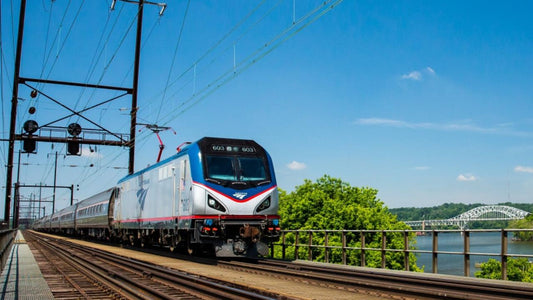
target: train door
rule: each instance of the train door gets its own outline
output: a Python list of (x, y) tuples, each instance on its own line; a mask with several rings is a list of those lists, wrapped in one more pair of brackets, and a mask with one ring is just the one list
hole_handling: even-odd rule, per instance
[(114, 187), (111, 193), (111, 194), (107, 207), (108, 228), (112, 228), (113, 224), (115, 208), (115, 202), (119, 195), (120, 189), (119, 187)]
[(184, 207), (184, 198), (186, 197), (185, 192), (186, 169), (186, 167), (187, 160), (185, 159), (184, 159), (180, 161), (179, 166), (178, 187), (178, 215), (183, 215)]

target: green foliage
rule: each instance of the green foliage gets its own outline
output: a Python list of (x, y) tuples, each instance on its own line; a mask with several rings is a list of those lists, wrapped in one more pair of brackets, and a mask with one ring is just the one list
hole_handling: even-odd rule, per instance
[(501, 264), (500, 262), (494, 259), (490, 259), (486, 262), (481, 264), (480, 268), (482, 270), (475, 272), (475, 276), (478, 278), (497, 279), (502, 279)]
[[(517, 259), (510, 258), (507, 263), (507, 276), (508, 280), (514, 281), (529, 282), (533, 282), (533, 267), (527, 258), (515, 258)], [(502, 279), (502, 266), (500, 261), (494, 259), (490, 259), (486, 262), (481, 264), (481, 271), (476, 272), (475, 276), (479, 278), (498, 279)]]
[[(339, 179), (325, 175), (314, 182), (305, 180), (303, 185), (297, 186), (294, 192), (288, 194), (284, 191), (280, 191), (280, 213), (282, 229), (290, 230), (331, 230), (328, 234), (328, 249), (327, 258), (329, 262), (342, 262), (342, 230), (408, 230), (408, 226), (398, 220), (378, 198), (376, 189), (353, 187)], [(310, 234), (306, 232), (298, 235), (298, 255), (302, 259), (308, 259), (310, 254), (315, 261), (326, 261), (326, 250), (315, 246), (311, 252), (307, 246), (311, 240), (313, 245), (324, 245), (326, 238), (324, 233), (314, 232)], [(402, 252), (386, 252), (386, 267), (393, 269), (404, 269), (404, 258)], [(404, 232), (399, 232), (386, 234), (386, 248), (393, 249), (404, 249)], [(382, 238), (382, 233), (378, 231), (374, 233), (365, 233), (365, 248), (381, 248)], [(381, 267), (381, 252), (366, 250), (365, 255), (365, 265), (371, 267)], [(361, 232), (347, 232), (346, 237), (346, 243), (348, 247), (361, 248)], [(361, 249), (352, 249), (347, 251), (347, 264), (361, 265)], [(296, 238), (295, 233), (290, 233), (285, 236), (287, 245), (294, 245)], [(286, 249), (287, 259), (295, 259), (295, 247), (291, 246)], [(416, 265), (416, 258), (412, 253), (410, 257), (410, 270), (420, 270)], [(414, 247), (415, 239), (411, 233), (409, 237), (410, 249)], [(275, 257), (281, 257), (282, 249), (277, 249)]]
[[(533, 229), (533, 214), (529, 214), (526, 218), (519, 220), (514, 220), (510, 222), (509, 228), (516, 229)], [(533, 240), (533, 232), (513, 232), (514, 236), (518, 239), (524, 241), (529, 241)]]

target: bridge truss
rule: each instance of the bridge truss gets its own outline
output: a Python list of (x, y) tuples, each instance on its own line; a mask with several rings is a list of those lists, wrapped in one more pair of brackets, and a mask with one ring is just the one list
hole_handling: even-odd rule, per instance
[(459, 227), (462, 231), (466, 227), (469, 222), (478, 221), (495, 221), (516, 220), (525, 218), (530, 213), (523, 210), (508, 206), (500, 205), (489, 205), (487, 206), (483, 206), (477, 207), (452, 218), (440, 220), (429, 220), (409, 221), (405, 221), (406, 224), (412, 227), (422, 227), (423, 230), (427, 226), (441, 226), (446, 225), (450, 226), (454, 225)]

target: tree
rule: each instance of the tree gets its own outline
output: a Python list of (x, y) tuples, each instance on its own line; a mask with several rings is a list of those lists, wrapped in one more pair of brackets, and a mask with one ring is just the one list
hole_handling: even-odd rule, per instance
[[(533, 267), (527, 258), (515, 258), (517, 259), (509, 258), (507, 266), (507, 278), (512, 281), (533, 282)], [(486, 262), (481, 264), (481, 271), (476, 272), (475, 276), (479, 278), (498, 279), (502, 279), (502, 269), (501, 262), (494, 259), (490, 259)]]
[[(510, 222), (509, 228), (516, 229), (533, 229), (533, 214), (529, 214), (526, 218), (519, 220), (514, 220)], [(529, 241), (533, 240), (533, 232), (529, 231), (524, 231), (526, 232), (515, 232), (513, 233), (516, 238), (523, 241)]]
[[(378, 191), (374, 189), (353, 187), (339, 179), (325, 175), (314, 182), (306, 179), (302, 185), (296, 187), (295, 191), (288, 194), (284, 191), (280, 191), (280, 213), (282, 229), (303, 230), (406, 230), (410, 228), (404, 223), (397, 221), (396, 216), (390, 213), (382, 201), (377, 198)], [(399, 269), (404, 269), (403, 253), (399, 252), (387, 252), (386, 257), (386, 268)], [(403, 232), (397, 233), (387, 233), (387, 249), (404, 249)], [(381, 248), (381, 232), (377, 231), (376, 233), (366, 233), (365, 238), (366, 248)], [(371, 267), (381, 266), (381, 254), (376, 251), (366, 251), (365, 265)], [(347, 235), (347, 246), (356, 248), (361, 246), (361, 238), (359, 233), (351, 233)], [(360, 250), (353, 250), (349, 252), (348, 263), (354, 265), (360, 265)], [(328, 246), (342, 246), (341, 234), (331, 234), (328, 238)], [(341, 262), (341, 249), (336, 248), (331, 251), (329, 262)], [(325, 257), (325, 252), (321, 249), (314, 249), (312, 253), (314, 259), (322, 261)], [(317, 232), (312, 241), (314, 245), (323, 244), (325, 237)], [(416, 266), (416, 257), (411, 253), (410, 258), (410, 270), (419, 270)], [(309, 253), (308, 249), (301, 248), (298, 253), (300, 257), (307, 257)], [(286, 238), (288, 243), (294, 243), (295, 236), (289, 234)], [(409, 240), (414, 246), (415, 240), (412, 234)], [(294, 251), (294, 246), (286, 252)], [(301, 244), (309, 241), (299, 240)], [(309, 237), (301, 237), (305, 240)]]

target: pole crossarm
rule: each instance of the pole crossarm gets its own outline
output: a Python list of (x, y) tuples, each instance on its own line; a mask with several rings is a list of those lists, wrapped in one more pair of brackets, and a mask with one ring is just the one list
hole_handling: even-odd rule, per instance
[(123, 141), (125, 140), (117, 141), (105, 140), (87, 139), (75, 138), (77, 139), (71, 138), (65, 138), (46, 136), (39, 136), (31, 135), (33, 136), (23, 135), (15, 135), (15, 140), (31, 140), (43, 142), (60, 143), (71, 141), (75, 141), (81, 144), (105, 145), (110, 146), (124, 146), (124, 147), (129, 145), (129, 141)]
[(126, 95), (127, 95), (127, 93), (123, 93), (123, 94), (117, 96), (99, 103), (92, 106), (86, 108), (82, 110), (78, 111), (66, 116), (41, 126), (42, 127), (48, 126), (52, 124), (68, 118), (70, 117), (92, 109), (122, 97)]
[(48, 95), (43, 92), (38, 90), (34, 87), (28, 84), (24, 83), (25, 85), (34, 90), (48, 99), (55, 103), (64, 108), (72, 113), (72, 115), (75, 115), (83, 119), (97, 127), (104, 131), (108, 132), (109, 134), (114, 135), (119, 139), (121, 139), (121, 138), (105, 128), (97, 123), (82, 115), (81, 113), (77, 112)]
[(65, 85), (70, 86), (74, 86), (90, 88), (104, 89), (125, 91), (127, 94), (131, 94), (134, 88), (120, 87), (94, 84), (82, 83), (71, 82), (54, 80), (41, 79), (33, 78), (19, 77), (19, 83), (22, 84), (26, 84), (26, 82), (33, 82), (49, 84)]
[[(17, 186), (27, 188), (54, 188), (54, 186), (42, 185), (28, 185), (20, 184)], [(55, 188), (64, 188), (73, 189), (73, 186), (62, 186), (56, 185)]]

